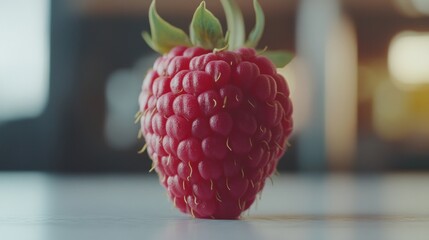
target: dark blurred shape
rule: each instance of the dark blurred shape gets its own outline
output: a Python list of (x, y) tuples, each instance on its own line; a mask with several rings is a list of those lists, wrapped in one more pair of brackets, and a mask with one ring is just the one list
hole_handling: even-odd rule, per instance
[[(71, 1), (51, 1), (51, 55), (49, 99), (47, 107), (41, 116), (34, 119), (27, 119), (8, 122), (0, 126), (0, 169), (7, 170), (37, 170), (72, 171), (141, 171), (149, 165), (146, 161), (140, 159), (136, 154), (137, 147), (124, 151), (114, 151), (106, 145), (103, 132), (106, 105), (105, 100), (106, 81), (111, 73), (117, 69), (131, 66), (140, 56), (149, 51), (139, 38), (140, 30), (148, 27), (144, 16), (127, 18), (107, 17), (100, 18), (81, 14), (71, 7)], [(136, 100), (129, 103), (137, 108)]]

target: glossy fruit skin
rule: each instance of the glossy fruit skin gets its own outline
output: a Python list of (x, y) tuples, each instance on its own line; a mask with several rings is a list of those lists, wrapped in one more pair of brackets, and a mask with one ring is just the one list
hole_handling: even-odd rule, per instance
[(175, 47), (167, 54), (158, 58), (144, 79), (139, 100), (141, 119), (141, 131), (147, 144), (147, 151), (152, 160), (161, 183), (166, 189), (171, 200), (179, 210), (198, 218), (237, 219), (241, 213), (250, 207), (263, 188), (266, 180), (275, 171), (278, 161), (285, 152), (287, 140), (292, 130), (292, 106), (286, 81), (276, 70), (275, 66), (265, 57), (257, 55), (254, 49), (242, 48), (235, 51), (214, 52), (196, 47)]

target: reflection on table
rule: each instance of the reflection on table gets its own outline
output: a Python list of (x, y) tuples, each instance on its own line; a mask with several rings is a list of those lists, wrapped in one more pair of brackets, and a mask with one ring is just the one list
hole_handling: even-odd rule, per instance
[(178, 212), (167, 199), (164, 191), (154, 176), (118, 175), (85, 175), (77, 176), (49, 175), (33, 173), (1, 173), (0, 178), (0, 231), (3, 239), (245, 239), (426, 239), (429, 235), (429, 176), (422, 174), (394, 174), (381, 176), (319, 175), (295, 175), (283, 174), (273, 179), (273, 184), (267, 183), (260, 200), (249, 211), (244, 214), (241, 221), (207, 220), (193, 219)]

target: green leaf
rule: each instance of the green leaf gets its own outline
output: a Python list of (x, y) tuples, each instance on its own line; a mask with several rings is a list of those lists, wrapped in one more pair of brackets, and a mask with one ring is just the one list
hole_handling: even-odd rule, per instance
[(225, 46), (226, 44), (223, 34), (222, 27), (219, 21), (211, 12), (207, 10), (205, 6), (205, 2), (203, 1), (196, 10), (193, 17), (190, 27), (190, 35), (191, 41), (195, 46), (199, 46), (203, 48), (208, 49), (221, 48)]
[(265, 51), (259, 54), (263, 56), (264, 56), (271, 60), (277, 68), (281, 68), (287, 65), (293, 58), (294, 57), (292, 53), (287, 51)]
[(228, 32), (229, 30), (229, 36), (228, 40), (229, 50), (234, 50), (243, 46), (245, 39), (245, 29), (243, 17), (240, 9), (236, 2), (232, 0), (221, 0), (221, 3), (224, 9), (227, 22)]
[(143, 38), (150, 47), (156, 51), (162, 54), (169, 52), (173, 47), (180, 46), (191, 46), (191, 43), (186, 33), (182, 30), (170, 24), (160, 17), (156, 10), (155, 4), (156, 0), (153, 0), (150, 6), (149, 11), (149, 23), (150, 21), (151, 35), (146, 32), (142, 34)]
[(157, 47), (152, 40), (152, 38), (148, 32), (142, 32), (142, 37), (146, 43), (147, 43), (149, 47), (158, 52), (159, 52)]
[(245, 45), (248, 47), (255, 48), (258, 44), (258, 43), (262, 36), (264, 29), (265, 21), (265, 17), (262, 9), (260, 5), (257, 0), (253, 0), (253, 4), (255, 12), (256, 19), (254, 28), (252, 30)]

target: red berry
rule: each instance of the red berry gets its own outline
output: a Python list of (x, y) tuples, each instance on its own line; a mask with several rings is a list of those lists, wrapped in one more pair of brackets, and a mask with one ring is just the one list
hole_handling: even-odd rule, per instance
[(182, 70), (186, 70), (188, 68), (189, 62), (190, 61), (188, 57), (176, 56), (178, 57), (173, 57), (171, 61), (170, 61), (167, 69), (167, 73), (170, 77), (171, 76)]
[(218, 61), (212, 61), (206, 64), (205, 71), (211, 75), (215, 80), (215, 84), (219, 87), (229, 83), (231, 75), (231, 67), (227, 62), (220, 60), (216, 60)]
[(173, 110), (176, 115), (181, 116), (188, 120), (192, 120), (199, 116), (200, 112), (198, 103), (197, 99), (194, 95), (190, 94), (184, 94), (177, 96), (173, 102)]
[(171, 79), (170, 84), (170, 86), (172, 93), (176, 93), (174, 94), (181, 93), (183, 90), (183, 79), (185, 75), (190, 71), (187, 70), (183, 70), (179, 72)]
[(275, 97), (277, 93), (277, 88), (275, 80), (269, 75), (264, 74), (260, 74), (255, 81), (255, 83), (252, 87), (252, 94), (262, 102), (270, 101), (274, 100)]
[(183, 56), (193, 58), (197, 56), (199, 56), (210, 52), (211, 51), (198, 47), (191, 47), (189, 48), (188, 48), (183, 52)]
[(201, 176), (206, 180), (212, 181), (217, 179), (221, 177), (223, 173), (223, 169), (221, 165), (218, 162), (218, 161), (210, 159), (205, 159), (198, 164), (198, 169)]
[(191, 126), (189, 121), (182, 117), (176, 115), (172, 115), (174, 116), (169, 117), (166, 123), (166, 131), (168, 135), (169, 136), (174, 138), (179, 141), (184, 139), (190, 136), (191, 134)]
[(189, 71), (183, 78), (183, 88), (187, 93), (198, 94), (208, 90), (212, 90), (214, 83), (214, 79), (207, 73), (203, 71)]
[(177, 150), (179, 142), (178, 140), (174, 138), (167, 135), (163, 137), (163, 142), (162, 142), (164, 150), (170, 155), (177, 156)]
[(200, 139), (203, 139), (210, 136), (212, 133), (211, 129), (210, 128), (209, 119), (208, 119), (204, 117), (200, 117), (200, 118), (195, 119), (192, 124), (192, 135)]
[(177, 46), (170, 50), (170, 52), (168, 54), (169, 57), (182, 56), (183, 54), (188, 48), (184, 46)]
[(213, 136), (210, 136), (202, 140), (202, 148), (204, 153), (207, 158), (222, 160), (226, 155), (228, 150), (227, 146), (227, 142), (225, 138), (213, 134)]
[(204, 115), (206, 116), (210, 116), (214, 114), (220, 110), (222, 106), (221, 98), (218, 91), (212, 90), (210, 90), (199, 94), (198, 98), (198, 102), (201, 110)]
[(195, 138), (188, 138), (188, 139), (181, 141), (178, 146), (177, 153), (179, 159), (185, 162), (189, 162), (189, 161), (193, 162), (202, 161), (204, 158), (203, 151), (202, 153), (201, 145), (200, 141)]
[(208, 53), (197, 57), (192, 58), (189, 65), (190, 70), (197, 70), (204, 71), (206, 67), (206, 65), (210, 62), (218, 59), (218, 56), (212, 53)]
[(233, 120), (229, 113), (224, 112), (220, 112), (220, 113), (213, 115), (210, 119), (210, 124), (211, 130), (215, 133), (217, 133), (224, 136), (228, 136), (232, 128), (233, 124)]
[(238, 161), (235, 156), (231, 154), (232, 155), (228, 156), (227, 160), (223, 162), (223, 169), (225, 177), (231, 177), (239, 175), (242, 168), (241, 164), (242, 163)]
[(152, 128), (155, 134), (159, 134), (157, 135), (162, 136), (166, 135), (166, 122), (167, 122), (166, 118), (165, 118), (158, 113), (156, 113), (152, 118), (151, 120), (152, 124)]
[(235, 124), (237, 129), (241, 131), (241, 133), (245, 134), (246, 135), (251, 136), (256, 132), (257, 126), (257, 122), (254, 116), (248, 112), (243, 110), (235, 113)]
[(238, 54), (234, 52), (228, 51), (220, 51), (222, 52), (218, 52), (216, 55), (218, 58), (224, 61), (228, 64), (233, 68), (235, 68), (241, 61), (241, 56)]
[(143, 82), (142, 86), (142, 90), (145, 91), (151, 91), (154, 80), (159, 76), (157, 72), (153, 70), (149, 70)]
[(242, 104), (243, 100), (243, 92), (239, 89), (241, 88), (231, 85), (227, 85), (219, 89), (220, 96), (223, 100), (223, 107), (226, 108), (231, 109), (239, 107)]
[(292, 130), (292, 106), (289, 96), (289, 89), (284, 78), (276, 72), (274, 65), (266, 58), (257, 55), (254, 49), (242, 48), (234, 52), (228, 51), (213, 52), (197, 47), (176, 47), (156, 61), (153, 70), (149, 71), (144, 80), (139, 100), (142, 117), (140, 123), (147, 145), (147, 151), (153, 160), (162, 185), (167, 189), (168, 195), (180, 211), (201, 218), (216, 218), (235, 219), (253, 203), (265, 184), (265, 180), (274, 172), (278, 162), (285, 149), (285, 145)]
[(170, 83), (171, 79), (168, 77), (160, 76), (162, 77), (158, 77), (154, 82), (152, 86), (152, 91), (155, 97), (160, 97), (161, 95), (170, 91)]
[(210, 183), (207, 181), (200, 181), (200, 182), (193, 184), (192, 187), (193, 192), (197, 198), (201, 199), (202, 200), (207, 200), (214, 199), (215, 192), (213, 188), (210, 187)]
[(241, 48), (234, 51), (241, 55), (241, 58), (245, 61), (249, 61), (255, 58), (256, 53), (255, 49), (251, 48)]
[[(165, 94), (164, 94), (158, 98), (158, 100), (156, 106), (158, 112), (165, 117), (168, 117), (174, 114), (173, 107), (173, 103), (175, 99), (175, 97), (174, 93), (170, 92)], [(148, 95), (143, 95), (146, 96)], [(144, 104), (143, 102), (142, 105)]]
[(260, 72), (260, 70), (256, 64), (250, 62), (244, 61), (240, 63), (239, 63), (235, 69), (234, 69), (232, 77), (233, 79), (233, 83), (238, 86), (243, 88), (246, 89), (253, 85), (255, 81), (255, 79), (259, 76)]
[(262, 56), (257, 56), (253, 61), (258, 67), (261, 74), (267, 74), (272, 76), (276, 74), (276, 69), (274, 64), (267, 58)]

